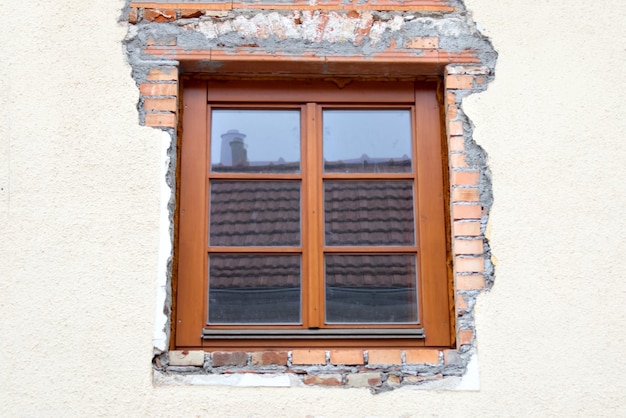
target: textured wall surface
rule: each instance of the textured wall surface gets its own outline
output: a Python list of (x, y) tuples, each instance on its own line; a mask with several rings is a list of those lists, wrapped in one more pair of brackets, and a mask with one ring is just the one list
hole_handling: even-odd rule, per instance
[(120, 45), (127, 28), (116, 23), (123, 1), (89, 3), (71, 0), (54, 3), (35, 1), (5, 5), (3, 56), (0, 66), (0, 272), (0, 413), (4, 416), (460, 416), (506, 415), (611, 416), (626, 414), (624, 339), (626, 284), (623, 278), (626, 222), (622, 212), (626, 202), (626, 167), (624, 81), (626, 4), (620, 0), (607, 0), (599, 7), (581, 0), (563, 3), (472, 0), (465, 2), (499, 53), (495, 79), (486, 92), (466, 99), (463, 106), (475, 126), (474, 138), (489, 153), (494, 195), (490, 229), (491, 245), (496, 261), (496, 284), (478, 300), (476, 319), (481, 391), (433, 391), (405, 388), (372, 396), (366, 389), (284, 388), (243, 388), (152, 385), (152, 341), (158, 271), (160, 189), (162, 178), (161, 133), (138, 125), (136, 105), (139, 95)]

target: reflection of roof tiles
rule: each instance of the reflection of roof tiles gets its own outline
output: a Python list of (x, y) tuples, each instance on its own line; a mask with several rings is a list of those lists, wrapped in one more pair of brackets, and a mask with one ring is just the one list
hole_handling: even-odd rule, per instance
[(292, 246), (300, 244), (300, 183), (296, 181), (211, 181), (210, 226), (210, 244), (218, 246)]
[(300, 255), (239, 255), (216, 254), (210, 256), (209, 261), (211, 281), (210, 279), (210, 288), (256, 288), (279, 287), (300, 287)]
[(224, 165), (220, 163), (212, 164), (211, 168), (212, 172), (227, 173), (275, 173), (273, 174), (282, 173), (298, 173), (300, 170), (300, 162), (278, 162), (247, 162), (246, 164), (230, 165)]
[(324, 183), (325, 237), (327, 245), (412, 245), (414, 241), (413, 199), (412, 182), (408, 181), (329, 181)]
[[(300, 181), (271, 180), (253, 181), (211, 180), (210, 244), (215, 246), (300, 246)], [(415, 237), (412, 182), (404, 180), (336, 180), (324, 182), (326, 245), (413, 245)], [(215, 254), (210, 256), (210, 287), (216, 289), (299, 287), (301, 278), (300, 255), (285, 255)], [(334, 287), (388, 287), (412, 287), (415, 274), (414, 255), (389, 254), (364, 256), (354, 255), (332, 255), (326, 267), (327, 285)]]
[[(274, 288), (299, 287), (301, 279), (300, 255), (266, 255), (216, 254), (210, 256), (209, 262), (211, 279), (210, 284), (211, 289), (224, 288)], [(416, 269), (415, 259), (414, 255), (392, 254), (378, 255), (327, 255), (325, 264), (326, 284), (331, 287), (370, 288), (413, 288)]]

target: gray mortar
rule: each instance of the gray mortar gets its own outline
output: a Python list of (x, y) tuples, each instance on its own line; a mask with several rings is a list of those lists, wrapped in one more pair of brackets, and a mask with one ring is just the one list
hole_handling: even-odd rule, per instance
[[(397, 16), (402, 17), (404, 24), (400, 31), (392, 32), (387, 28), (377, 44), (372, 45), (370, 37), (364, 37), (359, 45), (346, 41), (333, 43), (327, 42), (314, 42), (304, 39), (280, 39), (274, 36), (262, 39), (245, 37), (235, 31), (210, 40), (202, 33), (185, 29), (202, 21), (224, 22), (239, 17), (250, 18), (258, 14), (278, 13), (288, 17), (292, 11), (281, 10), (271, 11), (256, 9), (232, 10), (222, 17), (203, 17), (160, 23), (152, 23), (141, 21), (135, 25), (128, 25), (128, 33), (123, 42), (126, 56), (131, 67), (131, 76), (138, 85), (146, 80), (148, 72), (153, 68), (178, 66), (178, 61), (156, 57), (142, 53), (150, 38), (157, 42), (176, 41), (177, 47), (187, 50), (227, 49), (254, 44), (266, 52), (298, 55), (304, 52), (313, 52), (321, 56), (367, 56), (384, 51), (391, 45), (392, 40), (400, 47), (408, 38), (433, 36), (439, 38), (439, 47), (456, 53), (469, 49), (476, 51), (478, 58), (488, 70), (485, 83), (470, 92), (462, 91), (455, 92), (459, 108), (458, 117), (464, 124), (465, 154), (469, 166), (480, 171), (480, 203), (483, 207), (485, 215), (481, 218), (481, 232), (485, 232), (489, 211), (493, 202), (490, 171), (485, 150), (473, 141), (473, 125), (462, 109), (463, 97), (485, 90), (493, 78), (497, 55), (490, 42), (477, 28), (462, 0), (450, 0), (450, 5), (457, 7), (459, 11), (448, 13), (385, 11), (371, 11), (374, 21), (384, 22), (393, 20)], [(370, 389), (376, 394), (405, 385), (391, 386), (386, 384), (388, 374), (400, 372), (410, 375), (427, 376), (462, 376), (474, 351), (474, 343), (460, 347), (457, 354), (449, 354), (453, 359), (450, 364), (425, 365), (399, 365), (392, 368), (364, 366), (382, 373), (383, 386)], [(206, 354), (204, 367), (173, 367), (168, 365), (168, 354), (155, 349), (154, 366), (156, 370), (179, 374), (206, 374), (250, 370), (271, 373), (284, 372), (287, 368), (283, 366), (269, 366), (259, 367), (247, 365), (243, 368), (213, 367), (210, 355)], [(177, 146), (176, 132), (172, 129), (165, 129), (172, 139), (168, 154), (170, 161), (165, 180), (172, 191), (168, 204), (170, 227), (169, 234), (172, 241), (174, 234)], [(298, 374), (340, 373), (345, 381), (346, 373), (356, 373), (362, 368), (330, 365), (327, 351), (326, 365), (292, 366), (289, 358), (288, 368)], [(475, 329), (473, 310), (479, 291), (462, 291), (467, 299), (468, 308), (457, 317), (457, 324), (462, 329)], [(164, 312), (169, 318), (164, 330), (169, 341), (170, 333), (172, 256), (167, 261), (167, 293)], [(486, 288), (490, 290), (494, 279), (494, 267), (491, 261), (491, 251), (488, 241), (484, 238)], [(128, 0), (120, 13), (120, 22), (127, 22), (130, 10)], [(141, 98), (137, 106), (140, 125), (146, 120)], [(215, 72), (219, 70), (220, 63), (206, 63), (206, 69)], [(413, 50), (414, 55), (424, 54), (422, 50)], [(201, 1), (187, 0), (188, 4)], [(348, 11), (336, 11), (344, 14)]]

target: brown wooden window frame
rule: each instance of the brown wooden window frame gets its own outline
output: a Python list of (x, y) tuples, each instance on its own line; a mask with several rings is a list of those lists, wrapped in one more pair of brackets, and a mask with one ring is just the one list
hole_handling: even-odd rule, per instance
[[(449, 298), (447, 219), (445, 184), (446, 171), (441, 128), (441, 104), (438, 98), (439, 84), (435, 81), (345, 81), (243, 80), (232, 81), (185, 78), (182, 82), (182, 133), (180, 142), (178, 226), (175, 253), (178, 267), (175, 273), (175, 303), (174, 346), (179, 349), (203, 348), (213, 350), (314, 347), (448, 347), (452, 344)], [(260, 326), (256, 325), (210, 326), (206, 323), (208, 298), (207, 260), (210, 253), (280, 253), (285, 251), (302, 254), (302, 325)], [(418, 297), (419, 323), (415, 325), (330, 325), (324, 323), (324, 290), (323, 257), (325, 253), (347, 253), (407, 253), (416, 255), (418, 268)], [(213, 179), (296, 179), (301, 182), (302, 247), (210, 247), (208, 242), (209, 182)], [(416, 239), (414, 246), (324, 247), (323, 179), (407, 179), (413, 181), (415, 231)], [(210, 113), (212, 108), (285, 108), (301, 110), (301, 174), (262, 174), (212, 173), (210, 167)], [(362, 108), (366, 109), (399, 108), (412, 110), (412, 173), (339, 174), (322, 172), (321, 108)]]

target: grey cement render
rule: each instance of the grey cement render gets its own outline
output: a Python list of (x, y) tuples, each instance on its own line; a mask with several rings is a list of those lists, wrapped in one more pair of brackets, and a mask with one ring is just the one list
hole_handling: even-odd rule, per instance
[[(207, 11), (207, 15), (197, 18), (158, 23), (141, 20), (135, 25), (129, 24), (127, 34), (123, 42), (126, 55), (132, 70), (131, 75), (138, 85), (146, 80), (148, 72), (153, 68), (178, 66), (178, 61), (159, 58), (143, 53), (150, 40), (160, 42), (175, 42), (178, 47), (187, 50), (229, 49), (253, 44), (265, 52), (298, 55), (312, 52), (320, 56), (367, 56), (385, 51), (393, 42), (399, 46), (412, 37), (439, 37), (439, 48), (452, 52), (471, 50), (476, 53), (484, 69), (485, 83), (469, 91), (456, 91), (456, 103), (459, 108), (457, 119), (463, 122), (465, 143), (465, 154), (469, 169), (478, 169), (480, 173), (480, 204), (484, 207), (481, 230), (484, 235), (492, 202), (491, 174), (487, 162), (487, 153), (472, 139), (473, 123), (463, 111), (463, 98), (484, 90), (493, 78), (497, 55), (489, 39), (482, 34), (460, 0), (452, 0), (451, 4), (457, 6), (459, 11), (448, 13), (385, 11), (366, 11), (384, 30), (376, 36), (366, 35), (357, 43), (350, 41), (313, 40), (313, 36), (303, 28), (281, 37), (270, 34), (265, 37), (250, 37), (243, 28), (244, 24), (292, 16), (294, 12), (285, 10), (243, 9), (224, 11)], [(392, 367), (364, 366), (382, 373), (383, 386), (371, 390), (378, 392), (395, 389), (385, 382), (389, 374), (400, 373), (418, 376), (460, 377), (464, 374), (475, 349), (474, 341), (469, 345), (463, 345), (456, 351), (449, 352), (447, 362), (434, 365), (399, 365)], [(203, 367), (180, 367), (168, 366), (167, 351), (155, 348), (154, 367), (158, 377), (155, 382), (163, 382), (164, 376), (172, 375), (176, 376), (205, 374), (214, 375), (228, 370), (212, 367), (209, 354)], [(172, 136), (169, 151), (169, 169), (165, 180), (172, 192), (168, 205), (170, 218), (169, 235), (174, 240), (175, 185), (176, 181), (177, 137), (174, 129), (164, 129)], [(457, 328), (475, 330), (473, 309), (480, 291), (458, 291), (466, 297), (468, 308), (457, 316)], [(323, 366), (293, 367), (303, 373), (356, 372), (357, 367), (349, 368), (327, 364)], [(495, 276), (488, 239), (484, 238), (485, 277), (486, 289), (491, 288)], [(170, 319), (171, 309), (171, 288), (172, 254), (168, 260), (167, 295), (164, 313)], [(283, 373), (287, 367), (260, 370), (257, 366), (246, 365), (240, 372)], [(144, 123), (145, 113), (141, 97), (137, 106), (140, 125)], [(122, 22), (127, 21), (130, 8), (128, 0), (120, 18)], [(219, 66), (209, 64), (205, 67), (210, 71), (219, 74)], [(170, 320), (163, 327), (168, 340), (170, 335)], [(345, 16), (349, 11), (335, 11), (338, 16)], [(217, 25), (221, 25), (221, 33), (211, 31)], [(417, 55), (423, 54), (422, 50), (410, 50)], [(176, 382), (187, 382), (184, 378)]]

